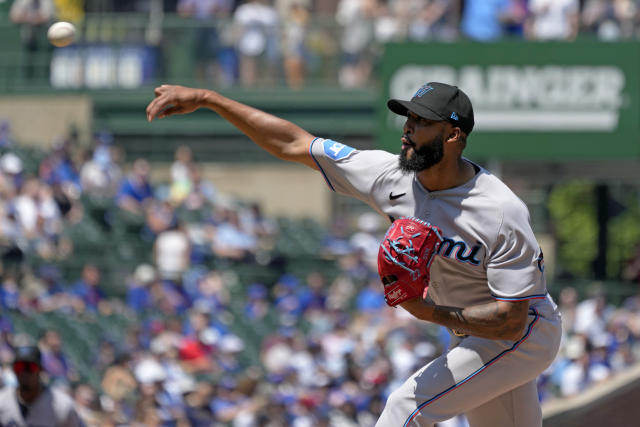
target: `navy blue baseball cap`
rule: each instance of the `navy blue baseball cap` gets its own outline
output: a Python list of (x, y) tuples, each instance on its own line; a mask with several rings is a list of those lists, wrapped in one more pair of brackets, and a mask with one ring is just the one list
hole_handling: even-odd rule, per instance
[(14, 349), (14, 362), (32, 362), (41, 365), (42, 362), (41, 357), (41, 353), (37, 346), (22, 346)]
[(447, 121), (458, 127), (467, 135), (472, 131), (474, 124), (474, 115), (472, 105), (468, 96), (461, 90), (458, 87), (438, 82), (431, 82), (425, 84), (418, 89), (410, 101), (392, 99), (387, 102), (388, 108), (396, 114), (406, 116), (411, 112), (423, 118), (439, 121)]

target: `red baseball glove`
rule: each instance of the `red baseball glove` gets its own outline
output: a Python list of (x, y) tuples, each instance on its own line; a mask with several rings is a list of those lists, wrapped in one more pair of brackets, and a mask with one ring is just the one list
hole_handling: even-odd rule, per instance
[(386, 303), (390, 306), (395, 306), (410, 299), (423, 296), (429, 284), (431, 263), (443, 239), (439, 228), (419, 219), (411, 217), (406, 217), (394, 221), (388, 230), (380, 246), (378, 256), (378, 271), (384, 287)]

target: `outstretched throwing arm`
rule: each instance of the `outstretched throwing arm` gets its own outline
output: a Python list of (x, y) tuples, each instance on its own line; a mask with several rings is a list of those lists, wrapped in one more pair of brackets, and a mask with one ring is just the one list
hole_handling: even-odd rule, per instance
[(154, 90), (155, 97), (146, 108), (147, 119), (150, 123), (155, 118), (163, 118), (180, 114), (188, 114), (200, 108), (207, 108), (215, 112), (232, 124), (247, 136), (259, 146), (273, 155), (283, 160), (298, 162), (317, 170), (317, 166), (309, 154), (309, 146), (314, 136), (296, 125), (288, 121), (226, 97), (214, 91), (173, 85), (161, 85)]

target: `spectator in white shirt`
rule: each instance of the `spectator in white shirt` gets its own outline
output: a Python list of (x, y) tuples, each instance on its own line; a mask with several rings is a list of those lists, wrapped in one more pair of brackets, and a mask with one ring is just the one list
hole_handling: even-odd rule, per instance
[(527, 25), (529, 39), (542, 40), (572, 40), (576, 38), (578, 32), (579, 12), (579, 4), (578, 0), (531, 0), (529, 3), (530, 16)]

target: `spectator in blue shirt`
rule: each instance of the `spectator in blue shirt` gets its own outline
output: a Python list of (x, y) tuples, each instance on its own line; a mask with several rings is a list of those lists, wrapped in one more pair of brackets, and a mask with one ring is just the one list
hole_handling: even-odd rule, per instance
[(469, 38), (478, 41), (490, 41), (495, 40), (503, 36), (503, 17), (508, 13), (510, 6), (510, 0), (465, 0), (461, 25), (462, 33)]
[(308, 274), (306, 286), (302, 286), (298, 294), (298, 298), (303, 311), (310, 309), (324, 310), (326, 306), (327, 298), (325, 278), (320, 272), (316, 271)]
[(385, 305), (383, 293), (380, 288), (379, 280), (377, 278), (369, 281), (367, 286), (362, 289), (358, 294), (356, 298), (356, 307), (359, 312), (367, 312), (371, 313), (376, 312), (385, 307)]
[(152, 308), (152, 297), (150, 291), (151, 284), (156, 280), (156, 272), (153, 266), (146, 264), (141, 264), (136, 269), (129, 283), (126, 298), (127, 305), (135, 312), (139, 313)]
[(86, 308), (92, 311), (97, 310), (100, 301), (104, 299), (105, 295), (99, 287), (100, 283), (100, 272), (93, 264), (87, 264), (83, 267), (81, 279), (73, 286), (73, 294), (79, 298), (84, 302)]
[(14, 145), (13, 139), (11, 133), (11, 129), (9, 121), (3, 119), (0, 123), (0, 147), (6, 148)]
[(48, 329), (43, 334), (40, 340), (39, 344), (42, 354), (42, 366), (49, 376), (55, 381), (60, 381), (64, 383), (77, 377), (77, 374), (70, 364), (62, 349), (62, 341), (58, 332), (52, 329)]
[(220, 223), (216, 225), (212, 247), (214, 254), (222, 258), (238, 260), (248, 260), (252, 258), (253, 251), (256, 249), (258, 241), (256, 237), (250, 233), (246, 231), (240, 222), (239, 214), (234, 208), (225, 208), (223, 211), (223, 217)]
[(116, 195), (116, 202), (120, 208), (135, 214), (142, 214), (146, 205), (151, 199), (153, 195), (153, 190), (149, 180), (150, 165), (145, 159), (137, 159), (134, 163), (131, 173), (124, 178)]
[(81, 191), (80, 180), (80, 176), (72, 158), (71, 149), (72, 140), (62, 139), (54, 139), (52, 150), (48, 156), (40, 163), (38, 172), (40, 179), (50, 185), (61, 185), (71, 195), (76, 195)]
[(244, 313), (247, 319), (254, 321), (259, 321), (265, 318), (271, 308), (268, 299), (268, 291), (265, 285), (258, 283), (253, 283), (248, 287), (247, 294), (247, 299), (244, 308)]
[(5, 277), (1, 286), (0, 287), (0, 306), (4, 309), (17, 309), (19, 306), (20, 293), (17, 281), (13, 274), (10, 274)]

